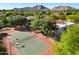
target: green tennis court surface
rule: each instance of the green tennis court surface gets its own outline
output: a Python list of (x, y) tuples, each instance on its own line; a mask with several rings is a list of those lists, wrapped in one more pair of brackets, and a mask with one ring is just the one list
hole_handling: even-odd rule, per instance
[(35, 55), (39, 54), (45, 50), (49, 48), (50, 47), (43, 42), (39, 40), (30, 34), (31, 33), (25, 32), (16, 32), (14, 33), (10, 36), (10, 37), (14, 43), (19, 43), (14, 45), (16, 46), (16, 47), (22, 54), (27, 55)]

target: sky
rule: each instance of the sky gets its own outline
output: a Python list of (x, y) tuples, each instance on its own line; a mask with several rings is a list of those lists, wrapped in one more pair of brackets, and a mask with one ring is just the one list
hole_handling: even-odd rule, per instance
[(46, 7), (51, 8), (58, 6), (69, 6), (77, 8), (79, 8), (79, 3), (0, 3), (0, 9), (8, 9), (17, 8), (28, 7), (32, 7), (38, 5), (42, 5)]

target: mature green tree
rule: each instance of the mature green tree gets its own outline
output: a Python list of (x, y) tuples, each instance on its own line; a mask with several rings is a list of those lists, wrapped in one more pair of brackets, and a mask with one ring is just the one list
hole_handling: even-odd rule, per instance
[(42, 24), (41, 29), (41, 30), (43, 33), (44, 34), (48, 36), (52, 36), (53, 33), (51, 32), (53, 31), (51, 25), (47, 22), (46, 22)]
[(6, 52), (6, 49), (3, 44), (0, 44), (0, 51), (0, 55), (4, 54), (2, 53), (1, 52)]
[[(46, 19), (46, 18), (44, 18), (42, 19), (42, 18), (41, 19), (40, 18), (39, 19), (36, 19), (31, 23), (31, 27), (33, 30), (40, 30), (42, 33), (47, 36), (52, 36), (53, 32), (54, 29), (56, 29), (55, 23), (53, 23), (52, 19), (50, 19), (48, 18)], [(49, 19), (49, 20), (48, 20)]]
[(72, 21), (77, 23), (78, 21), (79, 23), (79, 15), (69, 15), (67, 17), (66, 15), (66, 19), (69, 21)]
[(70, 27), (61, 35), (60, 42), (57, 44), (60, 46), (56, 47), (55, 48), (55, 52), (56, 50), (57, 54), (68, 54), (66, 55), (71, 54), (69, 55), (75, 54), (79, 54), (79, 25), (74, 25), (76, 26)]
[(27, 10), (29, 11), (24, 11), (24, 16), (33, 16), (35, 14), (34, 11), (31, 11)]
[(17, 16), (13, 16), (7, 17), (8, 25), (11, 26), (22, 25), (26, 24), (27, 19), (20, 15), (15, 15)]
[(11, 16), (13, 13), (11, 11), (7, 11), (5, 14), (6, 17)]
[(35, 21), (31, 22), (31, 29), (35, 30), (38, 29), (38, 25), (39, 21), (37, 20), (33, 20)]
[(1, 20), (0, 22), (0, 28), (1, 30), (4, 26), (3, 22)]
[(3, 17), (5, 18), (1, 19), (1, 22), (5, 25), (3, 26), (8, 26), (8, 22), (5, 16)]
[(6, 48), (3, 43), (3, 37), (4, 37), (8, 34), (4, 33), (0, 33), (0, 55), (6, 54), (5, 53), (6, 51), (7, 53)]

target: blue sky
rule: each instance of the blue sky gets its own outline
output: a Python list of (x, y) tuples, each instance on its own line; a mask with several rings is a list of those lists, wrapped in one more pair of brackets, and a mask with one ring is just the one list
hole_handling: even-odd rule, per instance
[(52, 8), (58, 6), (71, 6), (77, 8), (79, 8), (79, 3), (0, 3), (0, 9), (10, 9), (15, 8), (28, 7), (32, 7), (36, 5), (43, 5), (49, 8)]

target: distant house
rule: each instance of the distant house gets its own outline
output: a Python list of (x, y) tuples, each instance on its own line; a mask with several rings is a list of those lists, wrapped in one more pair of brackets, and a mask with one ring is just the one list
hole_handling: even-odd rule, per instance
[(54, 34), (55, 34), (56, 37), (59, 37), (60, 34), (66, 30), (68, 26), (73, 26), (75, 24), (73, 22), (61, 21), (63, 22), (58, 21), (57, 23), (56, 21), (56, 25), (58, 29), (56, 30)]

